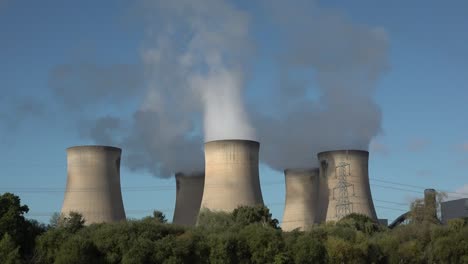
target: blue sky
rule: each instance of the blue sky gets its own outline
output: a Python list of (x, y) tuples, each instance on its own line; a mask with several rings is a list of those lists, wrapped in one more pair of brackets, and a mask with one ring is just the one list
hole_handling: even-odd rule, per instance
[[(51, 1), (0, 1), (0, 148), (0, 192), (10, 191), (18, 194), (30, 208), (30, 217), (47, 223), (51, 214), (60, 210), (66, 181), (66, 147), (95, 143), (82, 135), (77, 125), (85, 119), (108, 113), (129, 116), (140, 98), (136, 97), (111, 106), (78, 102), (78, 107), (70, 108), (51, 89), (51, 74), (58, 66), (66, 64), (92, 63), (105, 66), (115, 64), (140, 65), (144, 46), (145, 24), (134, 4), (122, 1)], [(381, 1), (360, 0), (356, 1), (318, 1), (319, 6), (337, 11), (354, 23), (383, 28), (388, 35), (389, 49), (389, 68), (378, 82), (374, 98), (382, 113), (382, 132), (372, 140), (370, 150), (370, 168), (371, 188), (379, 218), (394, 219), (406, 210), (411, 199), (422, 196), (422, 189), (415, 186), (468, 194), (468, 77), (468, 2), (460, 0), (448, 1)], [(171, 219), (176, 189), (160, 190), (162, 186), (175, 186), (174, 178), (158, 178), (145, 171), (132, 171), (123, 166), (121, 173), (124, 203), (128, 217), (141, 218), (155, 209), (163, 210)], [(283, 174), (262, 164), (260, 172), (264, 199), (276, 218), (281, 219), (284, 202)], [(275, 49), (275, 39), (270, 37), (271, 25), (265, 24), (262, 10), (246, 1), (234, 3), (252, 14), (252, 37), (260, 43), (272, 43), (261, 47), (268, 49)], [(267, 51), (259, 51), (253, 59), (253, 79), (247, 86), (272, 84), (268, 76), (272, 71)], [(261, 94), (253, 93), (246, 99), (250, 102), (261, 102)]]

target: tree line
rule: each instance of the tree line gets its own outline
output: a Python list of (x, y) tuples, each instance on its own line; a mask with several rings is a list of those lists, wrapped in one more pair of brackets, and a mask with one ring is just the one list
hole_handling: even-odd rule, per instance
[(352, 214), (338, 221), (313, 226), (310, 230), (303, 232), (297, 230), (290, 232), (283, 232), (266, 207), (239, 207), (231, 213), (201, 211), (196, 227), (186, 227), (169, 224), (162, 212), (156, 211), (152, 215), (141, 219), (115, 223), (92, 224), (86, 227), (83, 217), (76, 212), (66, 216), (55, 215), (47, 226), (34, 220), (27, 219), (23, 216), (30, 209), (25, 205), (21, 205), (19, 197), (8, 192), (0, 196), (0, 263), (163, 263), (341, 263), (468, 263), (468, 219), (455, 219), (445, 225), (417, 216), (417, 211), (407, 224), (390, 229), (377, 223), (364, 215)]

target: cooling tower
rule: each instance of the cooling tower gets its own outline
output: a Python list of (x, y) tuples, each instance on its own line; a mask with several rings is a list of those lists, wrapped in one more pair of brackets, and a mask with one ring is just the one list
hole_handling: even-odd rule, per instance
[(244, 205), (250, 206), (257, 205), (263, 205), (262, 195), (259, 180), (259, 143), (254, 141), (244, 140), (219, 140), (205, 143), (205, 181), (202, 202), (202, 207), (214, 211), (223, 211), (230, 212), (239, 206)]
[(178, 173), (175, 175), (176, 181), (176, 202), (173, 219), (173, 223), (181, 225), (192, 226), (196, 224), (197, 219), (201, 204), (201, 200), (203, 195), (204, 181), (205, 176), (203, 172), (198, 173), (193, 173), (188, 175), (183, 173)]
[(318, 183), (319, 179), (319, 168), (315, 169), (288, 169), (284, 171), (285, 175), (286, 195), (285, 207), (284, 212), (282, 225), (281, 227), (283, 231), (291, 231), (298, 228), (302, 231), (308, 230), (317, 220), (318, 206), (318, 193), (319, 187)]
[(67, 185), (61, 213), (67, 215), (70, 211), (81, 213), (85, 219), (87, 225), (94, 223), (122, 221), (126, 219), (124, 209), (121, 192), (120, 179), (120, 165), (121, 149), (107, 146), (75, 146), (67, 149)]
[(333, 151), (322, 152), (317, 155), (320, 162), (320, 180), (321, 184), (320, 191), (321, 209), (324, 214), (321, 216), (321, 220), (332, 221), (336, 221), (351, 213), (357, 213), (366, 215), (375, 220), (377, 220), (376, 214), (372, 199), (369, 182), (368, 169), (368, 162), (369, 154), (367, 151), (353, 150), (339, 150)]

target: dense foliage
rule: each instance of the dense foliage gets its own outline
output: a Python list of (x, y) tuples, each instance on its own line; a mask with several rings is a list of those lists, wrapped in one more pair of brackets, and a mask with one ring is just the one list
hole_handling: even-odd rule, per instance
[(28, 207), (20, 205), (19, 198), (11, 194), (5, 194), (0, 197), (0, 263), (468, 263), (468, 219), (455, 219), (446, 226), (437, 225), (429, 221), (418, 222), (414, 220), (407, 224), (391, 230), (379, 225), (365, 216), (352, 214), (335, 223), (319, 225), (306, 232), (295, 231), (289, 232), (282, 232), (266, 207), (240, 207), (230, 214), (201, 211), (197, 227), (186, 227), (168, 224), (163, 214), (157, 211), (151, 216), (142, 219), (110, 224), (94, 224), (86, 227), (80, 214), (74, 214), (64, 217), (55, 216), (47, 230), (33, 222), (27, 220), (22, 216)]

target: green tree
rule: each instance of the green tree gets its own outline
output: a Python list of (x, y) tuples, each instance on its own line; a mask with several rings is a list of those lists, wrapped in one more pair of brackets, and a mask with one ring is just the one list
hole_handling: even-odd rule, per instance
[(366, 263), (366, 259), (362, 251), (355, 247), (354, 247), (352, 242), (336, 237), (329, 237), (326, 243), (326, 247), (328, 255), (328, 259), (330, 263)]
[(24, 240), (24, 227), (26, 223), (24, 216), (29, 210), (28, 205), (21, 205), (20, 198), (12, 193), (6, 193), (0, 196), (0, 235), (2, 238), (5, 233), (9, 233), (14, 239), (16, 244), (21, 244)]
[(269, 226), (279, 230), (278, 224), (278, 220), (273, 218), (272, 219), (272, 215), (267, 207), (262, 205), (258, 205), (256, 206), (241, 206), (235, 209), (231, 214), (234, 222), (242, 226), (246, 226), (250, 224), (259, 223), (265, 226)]
[(462, 227), (458, 226), (453, 227), (452, 225), (450, 232), (443, 235), (439, 237), (434, 238), (432, 243), (431, 254), (431, 260), (436, 263), (468, 263), (468, 227)]
[(276, 256), (280, 254), (284, 251), (285, 247), (282, 235), (282, 231), (271, 227), (262, 225), (263, 224), (252, 224), (247, 226), (241, 230), (240, 234), (243, 241), (248, 247), (251, 256), (250, 259), (253, 263), (274, 263)]
[(59, 264), (90, 264), (97, 263), (95, 264), (103, 263), (102, 255), (96, 247), (93, 242), (88, 239), (82, 237), (78, 235), (75, 235), (68, 240), (67, 239), (63, 245), (61, 245), (54, 263)]
[(155, 221), (159, 223), (167, 223), (167, 220), (165, 214), (163, 212), (156, 210), (154, 210), (152, 216), (149, 216), (142, 219), (145, 221)]
[(55, 212), (54, 212), (51, 217), (49, 221), (49, 227), (51, 228), (55, 228), (59, 227), (61, 220), (62, 222), (62, 217), (63, 217), (61, 213)]
[(228, 228), (232, 226), (234, 222), (230, 214), (226, 212), (213, 212), (207, 209), (202, 209), (199, 214), (197, 222), (197, 227), (207, 229), (213, 231), (219, 230), (219, 231), (228, 229)]
[(292, 255), (295, 263), (307, 264), (308, 263), (327, 263), (327, 253), (325, 245), (320, 240), (309, 233), (305, 233), (300, 235), (292, 246)]
[(19, 248), (8, 233), (5, 233), (0, 241), (0, 263), (5, 264), (18, 264), (22, 263)]
[(128, 251), (123, 255), (122, 262), (124, 264), (129, 264), (150, 263), (156, 263), (155, 256), (154, 257), (155, 251), (155, 242), (144, 238), (140, 238), (135, 241), (129, 251)]
[(35, 220), (29, 219), (27, 219), (25, 223), (24, 229), (24, 240), (22, 243), (22, 247), (24, 247), (23, 256), (24, 259), (28, 260), (32, 258), (34, 253), (34, 251), (36, 244), (36, 239), (47, 230), (46, 225), (42, 224)]
[(244, 245), (240, 239), (239, 234), (228, 230), (220, 233), (213, 233), (208, 236), (209, 256), (209, 263), (218, 264), (224, 264), (245, 263), (250, 257), (249, 251)]
[(424, 251), (424, 247), (422, 243), (418, 240), (416, 239), (411, 239), (413, 240), (406, 241), (399, 245), (397, 252), (399, 256), (399, 263), (426, 263), (428, 262), (425, 256)]
[(327, 250), (324, 244), (318, 238), (313, 236), (308, 233), (300, 236), (297, 240), (292, 247), (292, 250), (294, 258), (294, 263), (327, 263)]
[(163, 212), (156, 210), (154, 211), (153, 212), (153, 217), (157, 222), (162, 223), (167, 223), (167, 220), (165, 214)]
[(45, 227), (37, 222), (37, 221), (25, 219), (24, 214), (29, 211), (28, 205), (21, 205), (21, 201), (19, 197), (11, 193), (5, 193), (0, 196), (0, 237), (3, 237), (7, 232), (11, 237), (15, 244), (19, 246), (21, 256), (26, 259), (31, 257), (34, 249), (35, 239), (37, 236), (45, 231)]
[(466, 224), (464, 220), (465, 219), (459, 218), (455, 218), (457, 219), (452, 219), (448, 221), (448, 227), (451, 231), (456, 232), (457, 232), (461, 231)]
[(77, 212), (72, 211), (67, 215), (62, 216), (60, 219), (59, 223), (59, 227), (63, 228), (70, 232), (74, 233), (84, 227), (85, 221), (85, 220), (81, 214)]
[(59, 228), (55, 229), (50, 229), (46, 232), (37, 238), (37, 241), (35, 250), (34, 263), (45, 264), (54, 263), (59, 250), (61, 246), (72, 234), (64, 229)]
[(346, 226), (362, 232), (368, 235), (371, 235), (376, 232), (381, 231), (384, 229), (374, 220), (367, 216), (362, 214), (353, 213), (344, 217), (337, 222), (337, 225), (344, 226)]

